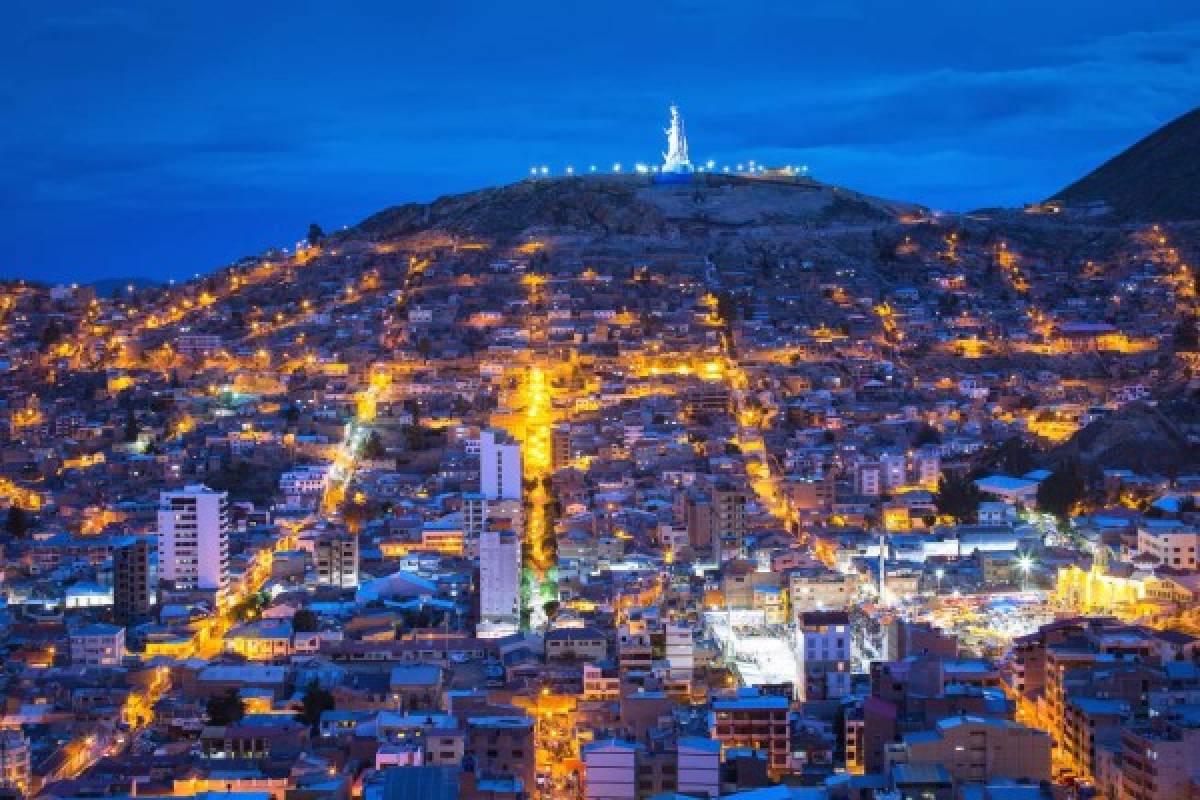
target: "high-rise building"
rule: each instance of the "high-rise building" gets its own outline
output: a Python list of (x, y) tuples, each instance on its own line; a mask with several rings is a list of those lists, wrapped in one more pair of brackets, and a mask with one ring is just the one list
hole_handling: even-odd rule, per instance
[(480, 635), (505, 635), (515, 632), (519, 626), (521, 546), (518, 536), (511, 531), (485, 530), (480, 538)]
[(565, 422), (554, 426), (551, 433), (551, 462), (552, 469), (557, 470), (570, 465), (572, 458), (572, 441), (571, 426)]
[(161, 578), (179, 589), (216, 590), (220, 595), (226, 590), (229, 578), (229, 507), (227, 493), (212, 490), (203, 485), (190, 485), (181, 490), (161, 493), (158, 513), (159, 565)]
[(357, 588), (359, 584), (359, 548), (357, 535), (347, 531), (325, 533), (318, 537), (314, 546), (314, 559), (318, 584), (343, 588)]
[(504, 432), (490, 429), (480, 432), (480, 478), (481, 494), (488, 500), (504, 499), (509, 500), (520, 500), (522, 495), (522, 460), (520, 444), (512, 441)]
[(149, 537), (131, 537), (118, 540), (113, 546), (113, 582), (114, 618), (119, 624), (128, 625), (144, 620), (149, 617), (154, 601), (156, 584), (154, 544)]
[(745, 511), (748, 500), (748, 493), (744, 488), (730, 484), (720, 484), (712, 489), (713, 536), (714, 546), (718, 554), (718, 562), (738, 557), (741, 553), (745, 531)]
[(464, 542), (464, 554), (469, 558), (478, 558), (480, 537), (487, 526), (489, 515), (489, 502), (481, 493), (464, 493), (462, 497), (462, 522)]
[(666, 659), (669, 665), (669, 675), (672, 680), (684, 682), (690, 685), (694, 673), (695, 655), (694, 634), (690, 625), (668, 623), (664, 626)]

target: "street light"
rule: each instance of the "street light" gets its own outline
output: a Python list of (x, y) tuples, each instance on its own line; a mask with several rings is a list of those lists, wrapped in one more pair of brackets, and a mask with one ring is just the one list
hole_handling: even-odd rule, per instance
[(1028, 591), (1028, 580), (1030, 572), (1034, 566), (1034, 562), (1032, 557), (1028, 555), (1023, 555), (1018, 557), (1017, 564), (1023, 575), (1022, 591)]

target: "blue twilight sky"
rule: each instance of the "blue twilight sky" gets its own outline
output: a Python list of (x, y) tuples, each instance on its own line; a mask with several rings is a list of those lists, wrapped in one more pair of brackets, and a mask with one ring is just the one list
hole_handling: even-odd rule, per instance
[(807, 0), (712, 2), (705, 0), (480, 1), (178, 0), (112, 3), (101, 0), (5, 0), (0, 40), (0, 227), (0, 275), (78, 281), (120, 276), (182, 277), (300, 237), (313, 219), (331, 230), (395, 203), (521, 179), (533, 163), (557, 167), (659, 159), (668, 102), (677, 101), (685, 114), (694, 161), (807, 163), (816, 177), (869, 192), (955, 209), (1038, 200), (1151, 130), (1200, 103), (1200, 6), (1194, 1), (1041, 0)]

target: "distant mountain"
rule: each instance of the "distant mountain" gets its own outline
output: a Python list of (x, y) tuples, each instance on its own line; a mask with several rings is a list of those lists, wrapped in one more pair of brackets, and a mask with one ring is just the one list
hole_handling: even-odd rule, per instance
[(1122, 220), (1164, 222), (1200, 219), (1200, 109), (1196, 109), (1160, 128), (1084, 177), (1057, 193), (1047, 201), (1069, 207), (1104, 206)]

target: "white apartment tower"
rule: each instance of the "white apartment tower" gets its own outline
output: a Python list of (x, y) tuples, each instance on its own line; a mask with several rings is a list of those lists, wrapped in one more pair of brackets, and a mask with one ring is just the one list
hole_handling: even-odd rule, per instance
[(464, 539), (464, 553), (468, 558), (477, 559), (479, 555), (479, 544), (480, 538), (488, 523), (489, 513), (489, 502), (481, 493), (464, 493), (462, 497), (462, 520)]
[(520, 583), (521, 549), (519, 536), (510, 531), (485, 530), (480, 537), (480, 636), (501, 636), (513, 633), (518, 629), (520, 617)]
[(500, 430), (488, 429), (480, 433), (480, 481), (481, 493), (487, 500), (520, 500), (522, 495), (522, 470), (521, 447)]
[(177, 589), (215, 590), (222, 595), (227, 587), (229, 574), (229, 509), (227, 493), (212, 490), (203, 485), (190, 485), (181, 490), (161, 493), (158, 512), (159, 568), (161, 579), (172, 582)]

